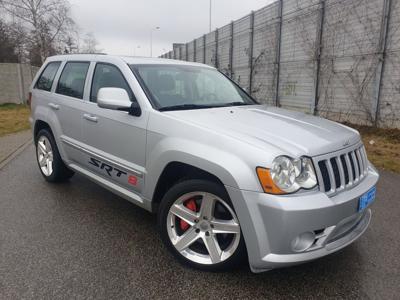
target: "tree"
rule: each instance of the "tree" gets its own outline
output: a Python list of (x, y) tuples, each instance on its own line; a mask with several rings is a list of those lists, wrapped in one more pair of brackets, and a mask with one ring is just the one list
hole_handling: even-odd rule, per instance
[(80, 50), (80, 52), (85, 53), (98, 53), (102, 51), (102, 50), (98, 48), (98, 44), (99, 44), (97, 40), (92, 32), (90, 32), (86, 34), (83, 39), (83, 44)]
[(10, 30), (8, 26), (2, 21), (0, 19), (0, 61), (1, 63), (10, 62), (18, 62), (19, 60), (17, 52), (17, 47), (15, 42), (16, 41), (11, 38)]
[(29, 57), (34, 59), (36, 64), (41, 64), (47, 56), (57, 53), (62, 53), (66, 47), (66, 43), (74, 29), (75, 24), (70, 15), (70, 8), (67, 0), (0, 0), (0, 5), (12, 18), (20, 21), (26, 33), (26, 48), (29, 53)]

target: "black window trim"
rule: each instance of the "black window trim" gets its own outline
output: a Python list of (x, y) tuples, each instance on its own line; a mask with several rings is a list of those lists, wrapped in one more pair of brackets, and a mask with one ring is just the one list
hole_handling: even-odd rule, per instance
[(106, 65), (108, 65), (114, 67), (119, 71), (129, 90), (131, 94), (132, 97), (129, 101), (137, 103), (139, 106), (140, 108), (140, 105), (132, 89), (129, 84), (120, 68), (116, 65), (112, 63), (99, 61), (96, 61), (93, 70), (91, 78), (91, 82), (90, 87), (88, 103), (92, 103), (97, 105), (97, 101), (95, 102), (91, 101), (91, 95), (93, 87), (95, 73), (97, 65), (101, 64)]
[[(42, 91), (49, 92), (51, 93), (53, 85), (54, 85), (57, 77), (57, 73), (58, 73), (62, 64), (62, 61), (58, 61), (59, 60), (55, 61), (50, 61), (47, 63), (38, 77), (35, 83), (34, 88), (35, 89)], [(37, 85), (39, 81), (43, 74), (50, 64), (52, 64), (53, 63), (58, 63), (59, 65), (52, 81), (52, 86), (51, 84), (50, 90), (41, 89), (37, 87)], [(58, 80), (57, 83), (58, 85)]]
[[(63, 61), (65, 62), (63, 66), (60, 74), (57, 80), (57, 84), (54, 92), (55, 94), (67, 97), (78, 100), (83, 101), (84, 101), (84, 98), (86, 83), (88, 76), (90, 68), (91, 61), (79, 60), (67, 60)], [(88, 64), (88, 68), (86, 73), (84, 87), (82, 98), (75, 97), (59, 93), (57, 91), (60, 79), (64, 71), (66, 66), (69, 63), (86, 63)]]

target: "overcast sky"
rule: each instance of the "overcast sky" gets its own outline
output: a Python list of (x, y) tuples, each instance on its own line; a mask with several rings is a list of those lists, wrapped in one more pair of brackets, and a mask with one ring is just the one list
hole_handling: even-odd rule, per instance
[[(160, 26), (159, 30), (153, 31), (153, 56), (158, 56), (164, 52), (171, 50), (173, 42), (187, 42), (196, 38), (207, 32), (209, 27), (209, 0), (77, 0), (70, 0), (72, 7), (72, 15), (82, 32), (93, 32), (100, 44), (100, 48), (105, 52), (111, 54), (150, 56), (150, 37), (151, 29)], [(220, 27), (233, 20), (237, 19), (274, 1), (275, 0), (212, 0), (212, 29)]]

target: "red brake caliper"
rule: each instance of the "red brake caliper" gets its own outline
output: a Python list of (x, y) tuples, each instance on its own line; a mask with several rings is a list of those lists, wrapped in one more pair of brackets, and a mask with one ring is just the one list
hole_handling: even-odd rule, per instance
[[(190, 210), (196, 212), (197, 206), (196, 208), (196, 203), (194, 199), (191, 199), (187, 201), (186, 202), (184, 205), (186, 207)], [(182, 220), (180, 220), (180, 226), (181, 230), (186, 231), (190, 226), (186, 221)]]

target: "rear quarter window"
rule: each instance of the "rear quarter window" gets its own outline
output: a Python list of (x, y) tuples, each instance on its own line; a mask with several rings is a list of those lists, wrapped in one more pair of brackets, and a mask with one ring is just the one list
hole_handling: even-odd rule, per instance
[(35, 88), (41, 90), (50, 91), (56, 74), (59, 68), (60, 64), (60, 62), (49, 62), (38, 79), (35, 85)]
[(56, 93), (64, 95), (81, 99), (83, 98), (84, 89), (86, 77), (88, 70), (89, 66), (89, 62), (67, 62), (63, 70), (57, 85)]

